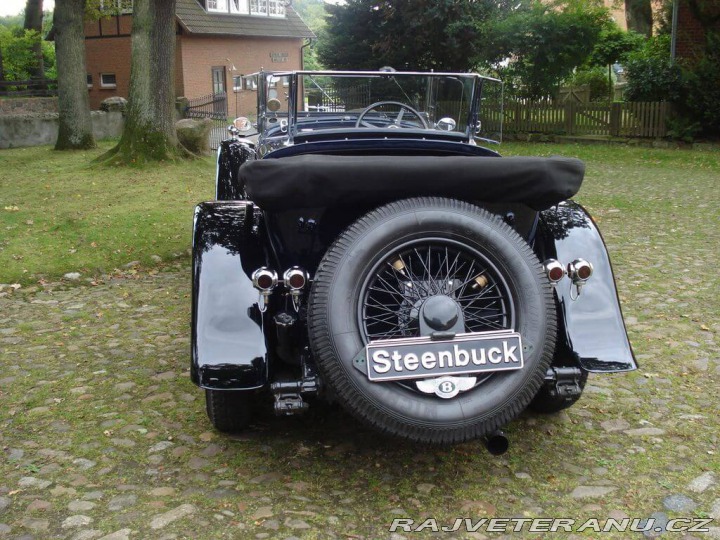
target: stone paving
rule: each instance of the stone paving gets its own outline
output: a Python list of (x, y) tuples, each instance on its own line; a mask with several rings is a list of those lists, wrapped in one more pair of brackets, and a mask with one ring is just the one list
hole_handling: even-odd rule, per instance
[[(591, 377), (582, 400), (567, 412), (548, 417), (525, 414), (507, 428), (512, 448), (503, 457), (490, 457), (479, 442), (444, 448), (419, 446), (380, 437), (359, 426), (336, 407), (314, 403), (307, 417), (276, 420), (265, 402), (248, 432), (231, 438), (214, 432), (205, 416), (203, 396), (188, 380), (190, 269), (185, 263), (92, 281), (82, 277), (63, 283), (25, 288), (1, 287), (0, 301), (0, 538), (29, 539), (117, 540), (143, 538), (342, 539), (421, 538), (427, 535), (388, 532), (393, 517), (436, 518), (447, 525), (456, 517), (558, 517), (588, 519), (655, 518), (660, 530), (645, 532), (645, 537), (720, 538), (719, 382), (717, 232), (695, 213), (671, 215), (648, 207), (632, 214), (615, 207), (596, 212), (613, 255), (626, 319), (641, 370), (628, 374)], [(674, 517), (715, 518), (709, 534), (663, 532), (663, 524)], [(643, 533), (589, 533), (564, 535), (573, 538), (643, 538)], [(500, 537), (492, 532), (443, 533), (442, 538)], [(543, 533), (525, 533), (526, 538), (544, 538)], [(669, 268), (685, 269), (676, 275)]]

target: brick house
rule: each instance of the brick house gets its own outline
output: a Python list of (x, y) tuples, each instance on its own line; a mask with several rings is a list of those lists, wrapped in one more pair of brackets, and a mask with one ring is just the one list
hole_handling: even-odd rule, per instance
[[(293, 70), (302, 68), (302, 48), (314, 34), (285, 0), (177, 0), (175, 25), (177, 34), (175, 75), (176, 95), (192, 99), (212, 94), (228, 93), (228, 114), (232, 116), (247, 115), (255, 112), (256, 92), (252, 79), (243, 77), (261, 69)], [(91, 109), (97, 109), (103, 100), (112, 96), (128, 97), (130, 70), (132, 17), (129, 8), (120, 14), (85, 23), (86, 64), (88, 75), (88, 87)], [(129, 0), (119, 0), (125, 6)]]
[(677, 12), (677, 28), (675, 38), (675, 50), (676, 56), (692, 63), (696, 61), (704, 55), (707, 47), (706, 31), (720, 32), (720, 0), (707, 0), (700, 2), (689, 0), (675, 0)]

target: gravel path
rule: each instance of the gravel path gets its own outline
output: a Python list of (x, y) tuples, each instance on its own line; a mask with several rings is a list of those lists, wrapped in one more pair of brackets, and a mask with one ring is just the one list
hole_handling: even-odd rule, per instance
[[(232, 438), (214, 433), (205, 417), (203, 396), (188, 380), (190, 269), (181, 263), (161, 270), (108, 278), (93, 285), (81, 279), (75, 284), (0, 291), (0, 538), (134, 539), (209, 538), (336, 538), (340, 539), (423, 538), (425, 533), (390, 535), (388, 526), (394, 517), (434, 518), (449, 524), (456, 517), (545, 517), (590, 518), (655, 517), (658, 524), (672, 517), (720, 517), (719, 399), (720, 375), (716, 230), (705, 230), (707, 218), (692, 212), (673, 215), (650, 206), (631, 212), (615, 207), (596, 212), (613, 254), (631, 338), (642, 367), (637, 373), (591, 377), (583, 399), (569, 411), (548, 418), (526, 414), (510, 426), (511, 452), (499, 458), (490, 457), (478, 442), (443, 449), (412, 445), (385, 439), (360, 427), (335, 407), (315, 405), (304, 419), (278, 419), (262, 413), (247, 434)], [(643, 538), (642, 533), (588, 533), (570, 538)], [(479, 533), (445, 533), (442, 538), (485, 538)], [(659, 532), (647, 534), (691, 538), (705, 536)], [(708, 537), (720, 538), (717, 520)], [(702, 193), (683, 204), (702, 204)], [(543, 533), (525, 533), (528, 538), (543, 538)], [(675, 276), (669, 268), (684, 270)]]

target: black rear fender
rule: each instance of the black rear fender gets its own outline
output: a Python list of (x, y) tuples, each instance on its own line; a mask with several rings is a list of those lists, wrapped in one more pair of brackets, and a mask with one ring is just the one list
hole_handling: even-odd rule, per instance
[(575, 288), (567, 276), (558, 283), (555, 290), (559, 316), (558, 337), (558, 352), (569, 354), (571, 360), (585, 370), (592, 372), (616, 372), (634, 370), (637, 366), (624, 323), (609, 256), (601, 234), (588, 212), (580, 205), (570, 200), (540, 213), (538, 240), (536, 246), (542, 260), (553, 258), (565, 265), (581, 257), (593, 265), (593, 274), (577, 297)]
[(252, 230), (255, 210), (252, 203), (244, 201), (218, 201), (202, 203), (195, 208), (193, 239), (192, 325), (192, 355), (191, 374), (193, 382), (206, 389), (256, 389), (264, 386), (268, 380), (268, 357), (258, 292), (253, 286), (250, 276), (254, 270), (267, 264), (260, 240)]
[(248, 141), (232, 139), (221, 141), (217, 155), (216, 186), (216, 200), (236, 200), (245, 199), (244, 186), (240, 181), (238, 175), (239, 167), (249, 159), (254, 158), (255, 152), (253, 145)]

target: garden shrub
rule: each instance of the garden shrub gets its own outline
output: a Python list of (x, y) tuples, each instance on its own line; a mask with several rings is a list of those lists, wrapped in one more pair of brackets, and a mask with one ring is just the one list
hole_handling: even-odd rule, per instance
[(625, 92), (625, 99), (629, 101), (677, 101), (681, 98), (683, 91), (683, 81), (682, 70), (670, 57), (668, 36), (659, 36), (648, 40), (643, 48), (629, 55), (625, 66), (627, 79), (627, 86)]
[(597, 66), (580, 70), (573, 74), (568, 84), (574, 88), (581, 86), (588, 86), (590, 90), (590, 101), (606, 101), (610, 99), (608, 76), (606, 68)]

